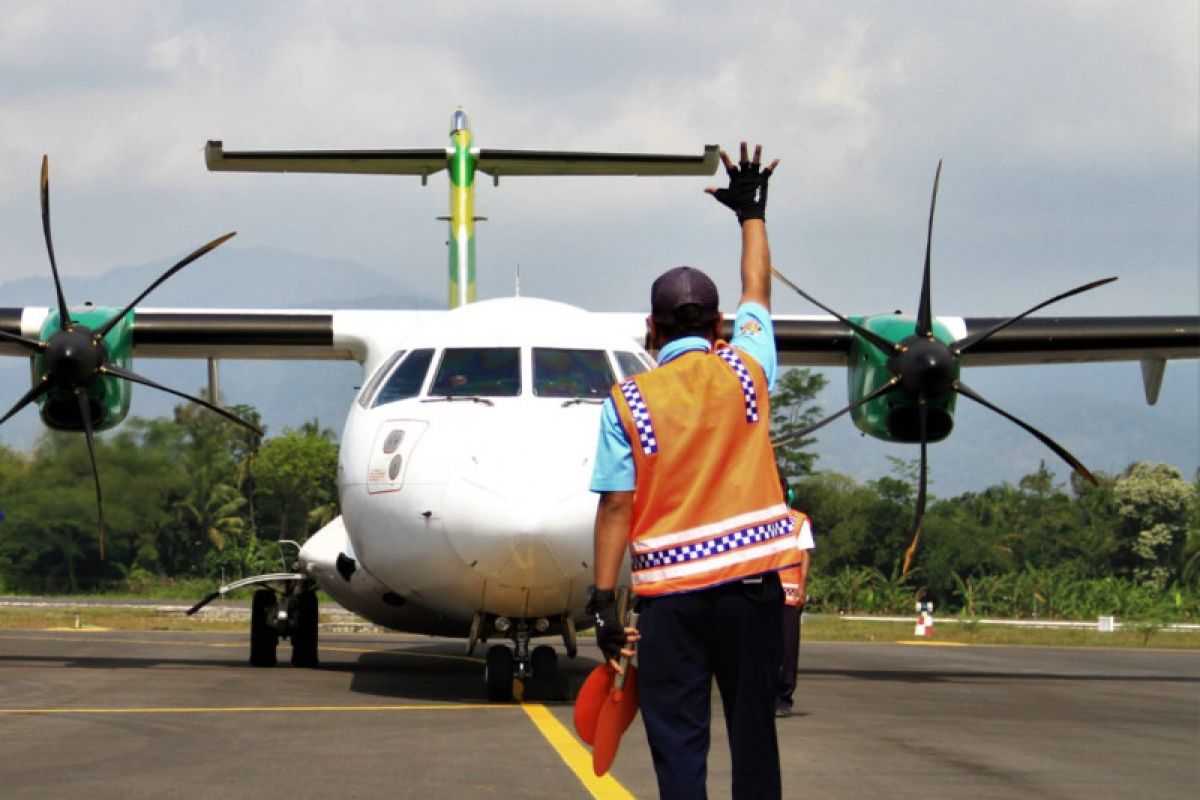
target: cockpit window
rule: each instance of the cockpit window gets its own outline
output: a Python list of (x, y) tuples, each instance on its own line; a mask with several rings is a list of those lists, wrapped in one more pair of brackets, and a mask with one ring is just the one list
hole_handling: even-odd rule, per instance
[(508, 348), (447, 348), (444, 352), (433, 383), (429, 391), (430, 396), (477, 396), (508, 397), (520, 395), (520, 348)]
[(615, 352), (618, 365), (625, 378), (645, 371), (649, 368), (638, 356), (631, 352)]
[(389, 373), (399, 359), (405, 354), (405, 350), (400, 350), (388, 357), (385, 361), (375, 372), (370, 379), (364, 386), (360, 394), (358, 401), (363, 408), (368, 408), (371, 397), (382, 381)]
[(534, 393), (539, 397), (590, 398), (602, 399), (606, 397), (615, 381), (608, 361), (602, 350), (580, 350), (549, 348), (534, 348), (533, 353), (533, 371)]
[(433, 353), (433, 349), (419, 349), (411, 352), (392, 373), (377, 396), (372, 407), (418, 396), (431, 362)]

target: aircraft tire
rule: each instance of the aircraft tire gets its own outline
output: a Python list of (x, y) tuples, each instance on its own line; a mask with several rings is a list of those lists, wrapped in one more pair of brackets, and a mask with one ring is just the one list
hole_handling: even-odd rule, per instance
[(512, 652), (507, 645), (492, 645), (488, 650), (486, 657), (485, 680), (487, 692), (487, 699), (492, 702), (510, 702), (513, 698), (513, 679), (515, 663)]
[(552, 684), (553, 679), (557, 674), (557, 653), (553, 648), (547, 645), (540, 645), (533, 650), (531, 658), (531, 666), (534, 679), (548, 686)]
[(277, 662), (276, 651), (279, 635), (270, 624), (270, 619), (276, 614), (277, 602), (274, 592), (269, 589), (259, 589), (253, 595), (251, 615), (251, 633), (250, 664), (256, 667), (274, 667)]
[(533, 689), (537, 696), (549, 700), (565, 700), (569, 697), (566, 677), (558, 667), (558, 656), (553, 647), (546, 645), (540, 645), (533, 650), (531, 658), (532, 678)]
[(318, 599), (315, 591), (309, 590), (298, 594), (295, 606), (295, 627), (292, 634), (292, 651), (291, 662), (294, 667), (316, 668), (319, 662), (318, 653)]

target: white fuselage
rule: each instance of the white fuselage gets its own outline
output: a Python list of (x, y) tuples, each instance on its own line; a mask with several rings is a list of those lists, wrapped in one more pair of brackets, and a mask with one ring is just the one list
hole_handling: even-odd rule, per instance
[[(544, 621), (537, 632), (557, 634), (566, 618), (581, 620), (592, 578), (592, 530), (597, 498), (588, 489), (595, 455), (601, 403), (613, 381), (653, 363), (634, 341), (583, 310), (550, 301), (513, 298), (476, 303), (444, 313), (394, 344), (382, 339), (367, 356), (364, 388), (349, 412), (343, 433), (338, 475), (342, 517), (309, 539), (301, 553), (302, 564), (338, 602), (380, 624), (401, 630), (466, 637), (475, 618)], [(579, 365), (607, 369), (602, 380)], [(468, 375), (452, 374), (456, 357), (463, 364)], [(507, 359), (496, 376), (491, 362)]]

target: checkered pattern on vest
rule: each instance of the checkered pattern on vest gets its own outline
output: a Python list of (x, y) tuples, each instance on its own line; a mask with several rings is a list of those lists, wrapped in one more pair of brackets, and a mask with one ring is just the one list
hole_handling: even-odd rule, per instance
[(732, 368), (741, 385), (744, 397), (746, 420), (750, 423), (756, 423), (759, 419), (757, 396), (752, 375), (736, 351), (732, 348), (723, 348), (716, 351), (716, 354)]
[(620, 388), (630, 410), (632, 418), (635, 424), (643, 453), (648, 456), (657, 453), (658, 446), (651, 419), (647, 406), (635, 382), (631, 377), (621, 383)]
[(634, 572), (646, 569), (673, 565), (705, 558), (792, 534), (795, 526), (795, 518), (790, 515), (773, 522), (755, 525), (727, 533), (722, 536), (696, 543), (667, 548), (650, 553), (632, 556), (631, 567)]

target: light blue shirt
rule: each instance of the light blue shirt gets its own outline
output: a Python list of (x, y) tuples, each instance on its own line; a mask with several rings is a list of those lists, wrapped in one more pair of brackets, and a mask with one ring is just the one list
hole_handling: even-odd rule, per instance
[[(636, 487), (636, 475), (631, 443), (620, 421), (611, 396), (603, 404), (600, 431), (590, 488), (592, 492), (633, 491)], [(738, 308), (734, 323), (734, 334), (729, 343), (756, 360), (765, 371), (769, 389), (774, 389), (777, 367), (777, 355), (772, 322), (769, 312), (758, 303), (744, 303)], [(688, 352), (710, 350), (708, 340), (701, 337), (685, 337), (670, 342), (659, 352), (658, 361), (660, 366)]]

